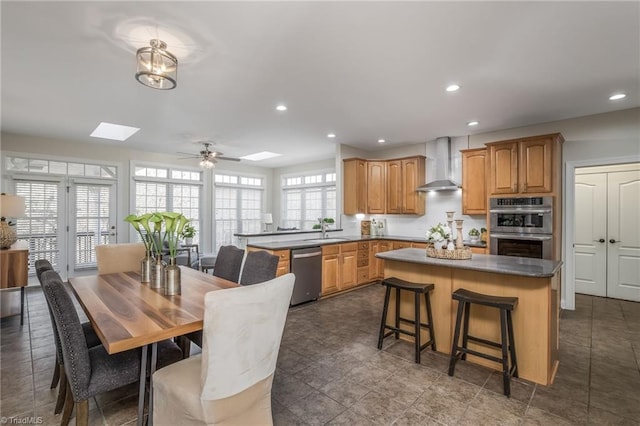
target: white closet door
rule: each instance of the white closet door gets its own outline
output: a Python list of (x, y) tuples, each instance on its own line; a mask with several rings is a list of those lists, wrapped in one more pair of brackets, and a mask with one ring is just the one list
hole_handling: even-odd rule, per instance
[(608, 173), (608, 206), (609, 210), (608, 219), (608, 276), (607, 295), (610, 297), (636, 301), (640, 301), (640, 171), (627, 171), (623, 172)]
[(605, 201), (607, 197), (607, 173), (602, 173), (592, 174), (576, 175), (575, 192), (575, 225), (574, 254), (575, 276), (575, 292), (579, 293), (597, 296), (607, 296), (607, 206)]

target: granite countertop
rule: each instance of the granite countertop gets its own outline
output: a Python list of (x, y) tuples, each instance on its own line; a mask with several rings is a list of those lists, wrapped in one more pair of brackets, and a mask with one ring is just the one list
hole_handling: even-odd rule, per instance
[(474, 254), (471, 259), (463, 260), (456, 260), (442, 259), (427, 257), (424, 249), (406, 248), (397, 250), (378, 253), (376, 257), (386, 260), (400, 261), (404, 262), (471, 270), (496, 273), (531, 277), (546, 278), (551, 277), (556, 274), (562, 265), (562, 261), (556, 261), (539, 259), (505, 256)]
[[(325, 242), (321, 238), (317, 238), (302, 240), (280, 241), (267, 241), (251, 242), (247, 243), (247, 247), (252, 247), (270, 250), (297, 249), (302, 248), (315, 247), (324, 245), (345, 243), (378, 240), (387, 240), (402, 241), (420, 243), (426, 243), (425, 237), (414, 237), (389, 235), (383, 236), (345, 236), (327, 237)], [(465, 245), (472, 247), (478, 247), (485, 248), (487, 244), (481, 241), (473, 242), (469, 241), (464, 241)]]
[[(271, 236), (292, 235), (316, 233), (322, 232), (318, 229), (312, 230), (303, 230), (298, 229), (294, 230), (286, 230), (272, 231), (268, 231), (257, 233), (235, 233), (232, 235), (240, 238), (257, 237)], [(327, 233), (343, 231), (343, 229), (327, 229)]]

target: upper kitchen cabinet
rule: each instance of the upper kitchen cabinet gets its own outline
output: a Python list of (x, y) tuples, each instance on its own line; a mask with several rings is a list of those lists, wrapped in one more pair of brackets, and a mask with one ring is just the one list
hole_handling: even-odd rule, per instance
[(425, 215), (425, 205), (424, 192), (417, 191), (417, 188), (425, 183), (425, 156), (416, 156), (400, 159), (387, 161), (387, 200), (386, 213), (391, 214), (408, 214)]
[(561, 145), (564, 140), (561, 134), (550, 134), (506, 141), (496, 142), (487, 144), (490, 171), (489, 178), (489, 187), (490, 195), (511, 194), (533, 194), (554, 192), (560, 183), (560, 173)]
[(343, 204), (344, 210), (344, 214), (349, 215), (360, 213), (367, 213), (367, 161), (359, 158), (353, 158), (344, 160), (344, 169), (343, 173), (344, 185)]
[(388, 173), (385, 161), (367, 161), (367, 189), (366, 193), (367, 203), (367, 213), (372, 214), (384, 214), (387, 195), (385, 191), (385, 183), (387, 179)]
[(476, 214), (486, 214), (487, 204), (487, 152), (486, 148), (473, 149), (461, 150), (462, 156), (462, 210), (463, 214), (471, 215)]
[(425, 156), (416, 156), (399, 159), (370, 161), (356, 158), (344, 160), (344, 187), (343, 198), (344, 214), (348, 215), (360, 213), (379, 214), (414, 214), (423, 215), (425, 211), (424, 193), (416, 191), (417, 187), (425, 183)]

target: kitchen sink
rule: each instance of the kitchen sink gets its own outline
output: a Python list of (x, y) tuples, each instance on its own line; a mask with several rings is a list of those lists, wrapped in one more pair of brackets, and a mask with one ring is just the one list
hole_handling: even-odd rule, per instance
[(305, 242), (322, 243), (333, 243), (338, 242), (349, 241), (345, 238), (318, 238), (316, 239), (308, 239), (304, 240)]

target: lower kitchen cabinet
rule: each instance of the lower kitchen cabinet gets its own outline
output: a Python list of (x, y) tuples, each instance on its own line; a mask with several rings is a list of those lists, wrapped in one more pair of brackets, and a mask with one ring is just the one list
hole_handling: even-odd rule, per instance
[(369, 277), (370, 281), (381, 279), (384, 277), (384, 261), (374, 256), (378, 253), (390, 250), (390, 242), (385, 240), (378, 240), (370, 243), (370, 252), (369, 273)]
[(339, 289), (344, 290), (353, 287), (357, 285), (357, 243), (349, 243), (345, 244), (340, 244), (340, 266)]
[(322, 246), (322, 296), (334, 293), (340, 290), (339, 285), (339, 254), (340, 250), (338, 245)]
[(486, 248), (480, 247), (470, 247), (472, 253), (481, 254), (486, 254), (487, 252)]

